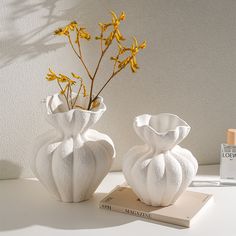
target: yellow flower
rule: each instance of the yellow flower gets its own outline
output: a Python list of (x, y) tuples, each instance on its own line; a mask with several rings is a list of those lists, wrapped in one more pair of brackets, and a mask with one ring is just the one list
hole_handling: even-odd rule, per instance
[(124, 11), (122, 11), (120, 16), (119, 19), (123, 21), (124, 19), (125, 21), (126, 16)]
[(109, 59), (116, 61), (118, 61), (118, 56), (116, 57), (112, 57)]
[(75, 43), (78, 43), (79, 42), (79, 38), (84, 38), (82, 39), (90, 40), (91, 36), (90, 35), (86, 30), (86, 28), (78, 28), (80, 29), (76, 28), (76, 32), (77, 31)]
[(58, 77), (59, 82), (64, 83), (65, 82), (69, 82), (70, 80), (68, 77), (62, 74), (59, 74), (59, 79)]
[(78, 32), (79, 32), (79, 33), (80, 38), (83, 38), (89, 40), (91, 37), (89, 33), (87, 32), (85, 28), (80, 28)]
[(63, 28), (60, 28), (54, 32), (56, 34), (54, 35), (64, 36), (68, 36), (69, 34), (70, 27), (67, 26)]
[(49, 68), (49, 72), (46, 77), (46, 78), (48, 81), (52, 81), (57, 79), (56, 73)]
[(131, 58), (130, 56), (126, 58), (122, 61), (120, 61), (118, 66), (119, 68), (123, 68), (130, 62)]
[(57, 29), (54, 33), (56, 34), (54, 35), (65, 36), (70, 37), (70, 31), (72, 31), (76, 30), (76, 38), (75, 43), (77, 43), (79, 42), (79, 38), (83, 38), (88, 40), (92, 37), (90, 35), (86, 30), (86, 28), (78, 28), (78, 23), (76, 21), (72, 21), (71, 23), (62, 28)]
[(133, 56), (130, 61), (130, 67), (133, 73), (135, 73), (138, 68), (139, 70), (139, 67), (137, 63), (136, 58), (137, 57)]
[(134, 36), (133, 38), (133, 42), (130, 48), (124, 47), (120, 44), (118, 44), (119, 48), (119, 55), (120, 55), (128, 51), (130, 51), (130, 53), (131, 55), (119, 63), (118, 67), (120, 68), (124, 68), (127, 64), (130, 64), (130, 69), (131, 67), (132, 72), (136, 72), (139, 67), (137, 63), (136, 56), (139, 51), (139, 49), (144, 49), (146, 46), (146, 41), (143, 42), (139, 45), (136, 38)]
[(123, 11), (120, 16), (119, 19), (117, 16), (115, 12), (113, 11), (111, 11), (112, 17), (112, 22), (115, 29), (117, 29), (118, 25), (119, 27), (120, 21), (126, 20), (125, 19), (125, 12)]
[(75, 85), (76, 82), (75, 81), (70, 79), (70, 78), (63, 74), (56, 75), (56, 73), (52, 70), (49, 67), (49, 72), (46, 77), (47, 80), (49, 81), (58, 80), (58, 82), (64, 83), (66, 82), (72, 85)]
[[(121, 33), (118, 27), (119, 27), (121, 21), (125, 20), (125, 14), (123, 11), (118, 18), (116, 14), (114, 11), (111, 11), (112, 17), (112, 22), (110, 23), (99, 23), (99, 25), (101, 29), (101, 34), (99, 37), (95, 37), (95, 39), (100, 40), (105, 40), (105, 44), (106, 46), (110, 45), (114, 38), (115, 38), (118, 43), (121, 41), (125, 40), (125, 39)], [(107, 38), (103, 38), (103, 33), (111, 26), (113, 26), (113, 30), (112, 31)]]
[(105, 45), (108, 46), (110, 44), (111, 44), (112, 41), (114, 37), (114, 32), (112, 31), (108, 37), (107, 37), (105, 41)]
[(123, 11), (118, 19), (117, 15), (114, 13), (116, 12), (111, 11), (112, 17), (112, 23), (114, 27), (115, 32), (114, 36), (119, 44), (120, 40), (125, 40), (125, 39), (122, 35), (118, 28), (119, 24), (120, 26), (120, 21), (125, 19), (125, 14)]
[(76, 83), (76, 81), (70, 80), (69, 79), (69, 83), (72, 85), (75, 85)]
[(139, 48), (142, 49), (146, 48), (146, 41), (143, 42), (143, 43), (139, 45)]
[(104, 23), (99, 23), (99, 25), (101, 29), (102, 32), (105, 32), (108, 28), (108, 27), (112, 25), (111, 23), (103, 24)]
[(91, 105), (92, 110), (93, 109), (99, 106), (100, 105), (100, 101), (99, 103), (98, 99), (97, 99), (94, 101), (93, 102)]
[(82, 78), (78, 75), (72, 72), (73, 73), (71, 73), (74, 78), (79, 79), (81, 83), (81, 87), (83, 88), (83, 93), (84, 97), (87, 96), (87, 92), (86, 87), (84, 83)]
[[(58, 84), (61, 93), (65, 99), (69, 110), (78, 107), (82, 109), (93, 109), (99, 106), (99, 99), (96, 99), (101, 92), (106, 86), (110, 80), (129, 65), (132, 72), (136, 72), (139, 68), (136, 57), (140, 50), (146, 48), (146, 41), (143, 41), (140, 45), (138, 42), (135, 37), (134, 37), (130, 47), (124, 47), (121, 42), (126, 39), (121, 32), (119, 27), (121, 23), (126, 19), (126, 15), (123, 10), (119, 15), (112, 11), (111, 12), (111, 17), (109, 22), (105, 23), (99, 23), (100, 31), (100, 35), (94, 38), (99, 41), (100, 45), (101, 55), (98, 61), (94, 74), (91, 74), (84, 60), (80, 42), (83, 39), (90, 40), (91, 36), (89, 32), (84, 28), (79, 25), (76, 21), (73, 21), (63, 27), (60, 28), (55, 31), (55, 34), (61, 36), (66, 36), (66, 38), (74, 52), (84, 67), (86, 71), (89, 78), (94, 81), (101, 63), (103, 57), (111, 44), (117, 44), (118, 48), (117, 53), (110, 58), (113, 60), (113, 70), (111, 75), (109, 79), (99, 91), (98, 94), (93, 96), (93, 83), (90, 83), (90, 93), (91, 94), (87, 95), (86, 87), (84, 82), (82, 78), (77, 74), (72, 72), (69, 76), (62, 74), (57, 74), (50, 69), (46, 77), (47, 81), (51, 81), (55, 80)], [(88, 107), (81, 107), (77, 100), (81, 95), (85, 96), (89, 96), (89, 102)], [(73, 91), (77, 92), (75, 101), (71, 102), (71, 98), (74, 96)]]
[(83, 89), (83, 94), (85, 98), (87, 96), (87, 92), (86, 87), (83, 83), (82, 85)]
[(69, 29), (73, 31), (75, 29), (78, 27), (78, 23), (76, 21), (72, 21), (69, 25), (66, 26), (70, 28)]
[(118, 51), (119, 49), (118, 53), (119, 55), (123, 54), (126, 50), (125, 46), (124, 48), (119, 42), (118, 44)]
[(115, 37), (118, 43), (121, 41), (125, 40), (125, 39), (119, 30), (120, 29), (116, 29), (115, 33)]
[(64, 87), (64, 89), (60, 91), (61, 94), (65, 94), (67, 89), (68, 89), (69, 83)]
[(54, 35), (64, 36), (68, 36), (70, 33), (70, 31), (74, 31), (74, 29), (77, 29), (78, 25), (79, 24), (75, 21), (72, 21), (71, 23), (62, 28), (57, 29), (54, 33), (56, 34)]
[(69, 35), (69, 32), (67, 28), (60, 28), (56, 30), (55, 29), (55, 33), (54, 31), (55, 35), (60, 35), (58, 36), (65, 35)]
[(78, 75), (72, 72), (73, 73), (71, 73), (73, 77), (77, 79), (81, 79), (82, 78)]

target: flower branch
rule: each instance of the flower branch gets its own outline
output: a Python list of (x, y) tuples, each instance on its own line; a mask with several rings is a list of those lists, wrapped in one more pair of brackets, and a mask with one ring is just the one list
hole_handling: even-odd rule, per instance
[[(71, 47), (74, 52), (80, 61), (86, 71), (88, 77), (91, 82), (90, 85), (89, 93), (87, 96), (86, 88), (82, 78), (71, 72), (73, 79), (71, 79), (65, 75), (61, 74), (57, 74), (50, 69), (48, 74), (46, 78), (48, 81), (57, 80), (58, 85), (60, 89), (60, 93), (64, 96), (69, 110), (71, 109), (78, 108), (90, 110), (95, 108), (98, 104), (97, 99), (100, 94), (107, 86), (112, 79), (119, 73), (128, 66), (129, 64), (132, 72), (136, 72), (139, 67), (137, 63), (136, 57), (140, 49), (144, 49), (146, 46), (146, 41), (140, 44), (139, 45), (135, 37), (133, 37), (133, 44), (129, 47), (125, 47), (122, 42), (126, 40), (125, 39), (119, 28), (120, 23), (124, 21), (126, 17), (123, 11), (118, 17), (115, 12), (111, 11), (112, 18), (111, 22), (105, 23), (99, 23), (100, 31), (100, 35), (95, 37), (95, 40), (100, 40), (100, 49), (101, 53), (99, 57), (98, 61), (93, 74), (90, 71), (84, 60), (82, 52), (81, 44), (80, 40), (84, 39), (88, 41), (91, 39), (91, 35), (88, 33), (84, 27), (80, 27), (78, 23), (74, 21), (64, 27), (59, 29), (55, 31), (55, 35), (62, 36), (66, 36)], [(110, 58), (114, 61), (113, 65), (113, 69), (111, 74), (104, 84), (97, 93), (95, 96), (93, 92), (96, 78), (99, 70), (101, 66), (101, 63), (106, 53), (114, 41), (118, 46), (118, 51), (116, 55)], [(89, 100), (87, 107), (83, 107), (78, 104), (79, 97), (82, 92), (84, 97), (88, 96)], [(73, 89), (78, 86), (76, 95), (73, 99)], [(78, 49), (76, 50), (74, 45), (77, 45)], [(74, 34), (76, 39), (73, 43)], [(64, 87), (61, 85), (65, 83)]]

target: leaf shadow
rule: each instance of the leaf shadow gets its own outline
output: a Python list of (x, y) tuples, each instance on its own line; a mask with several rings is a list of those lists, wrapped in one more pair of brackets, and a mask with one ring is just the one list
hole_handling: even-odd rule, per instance
[[(34, 2), (27, 0), (18, 1), (14, 0), (7, 3), (6, 7), (8, 7), (12, 11), (6, 18), (5, 29), (2, 30), (4, 34), (0, 39), (0, 62), (1, 60), (0, 68), (3, 68), (7, 66), (20, 59), (30, 60), (41, 55), (58, 49), (65, 46), (65, 43), (57, 43), (53, 42), (53, 37), (51, 33), (48, 33), (51, 28), (59, 21), (67, 20), (63, 16), (58, 18), (56, 11), (56, 2), (59, 0), (43, 0), (39, 2)], [(26, 21), (27, 25), (23, 25), (25, 29), (29, 23), (31, 24), (32, 30), (27, 31), (27, 33), (21, 33), (17, 25), (17, 21), (23, 17), (34, 14), (38, 16), (40, 11), (45, 11), (48, 13), (44, 16), (41, 16), (41, 18), (45, 18), (43, 25), (37, 26), (37, 20), (32, 22), (27, 22)]]

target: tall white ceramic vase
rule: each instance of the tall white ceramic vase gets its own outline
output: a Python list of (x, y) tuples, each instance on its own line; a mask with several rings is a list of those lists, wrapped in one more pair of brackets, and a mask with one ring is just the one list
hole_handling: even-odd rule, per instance
[[(59, 94), (47, 97), (46, 106), (47, 111), (46, 118), (49, 123), (55, 128), (38, 137), (35, 142), (32, 153), (31, 167), (34, 174), (45, 187), (60, 200), (64, 202), (78, 202), (88, 200), (92, 195), (98, 186), (110, 169), (115, 153), (113, 142), (108, 136), (89, 128), (97, 122), (105, 111), (106, 107), (101, 96), (99, 99), (99, 106), (90, 111), (79, 109), (68, 110), (63, 96)], [(80, 104), (85, 106), (88, 102), (88, 98), (79, 97)]]
[(158, 206), (167, 206), (174, 203), (178, 198), (186, 189), (196, 174), (198, 168), (198, 164), (191, 152), (183, 148), (178, 145), (188, 134), (190, 130), (190, 126), (176, 115), (165, 113), (153, 116), (146, 114), (136, 117), (134, 121), (134, 129), (139, 137), (144, 141), (144, 145), (134, 147), (129, 150), (124, 157), (123, 164), (123, 172), (128, 183), (139, 198), (140, 200), (149, 205)]

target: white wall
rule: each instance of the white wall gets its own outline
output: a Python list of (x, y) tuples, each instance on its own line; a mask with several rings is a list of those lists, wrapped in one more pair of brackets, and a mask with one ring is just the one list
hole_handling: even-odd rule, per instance
[[(49, 66), (60, 72), (74, 71), (84, 75), (73, 54), (65, 44), (63, 39), (51, 36), (52, 31), (69, 20), (76, 18), (94, 34), (98, 32), (97, 22), (109, 19), (108, 12), (111, 8), (116, 11), (126, 10), (127, 19), (122, 29), (128, 37), (136, 35), (139, 40), (147, 39), (148, 48), (137, 58), (141, 68), (138, 73), (134, 75), (128, 71), (123, 73), (113, 81), (103, 94), (108, 109), (95, 128), (110, 135), (116, 145), (117, 153), (117, 159), (112, 169), (119, 169), (123, 155), (132, 145), (142, 143), (136, 136), (132, 128), (132, 121), (134, 116), (144, 113), (156, 114), (162, 112), (169, 112), (177, 114), (187, 121), (193, 127), (191, 132), (182, 145), (192, 150), (200, 163), (219, 163), (219, 144), (225, 140), (225, 130), (229, 127), (236, 127), (235, 89), (236, 85), (236, 0), (149, 0), (102, 0), (98, 1), (92, 0), (0, 0), (0, 77), (1, 82), (0, 99), (0, 178), (5, 178), (31, 175), (28, 165), (28, 151), (33, 139), (38, 135), (50, 128), (44, 120), (42, 106), (40, 102), (46, 95), (57, 91), (57, 87), (45, 81), (44, 77)], [(87, 62), (93, 66), (98, 56), (94, 43), (84, 45), (88, 53)], [(106, 65), (99, 75), (97, 88), (101, 85), (108, 71)]]

